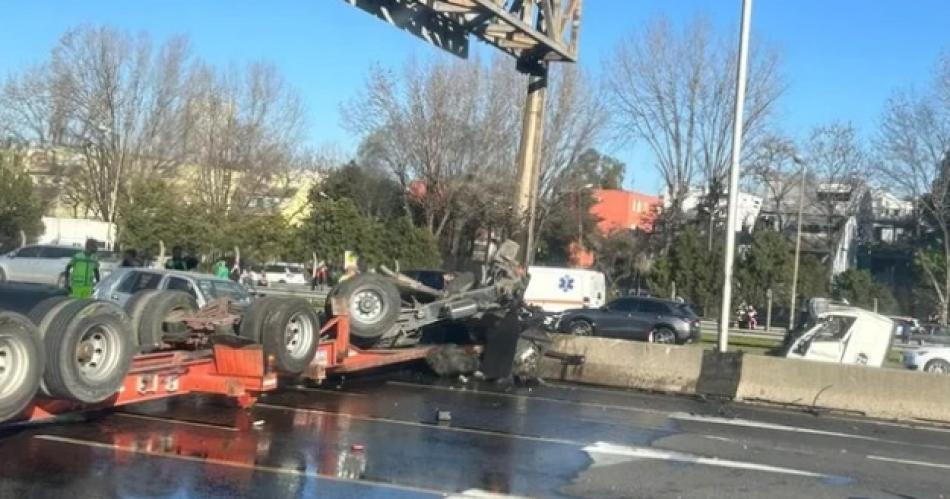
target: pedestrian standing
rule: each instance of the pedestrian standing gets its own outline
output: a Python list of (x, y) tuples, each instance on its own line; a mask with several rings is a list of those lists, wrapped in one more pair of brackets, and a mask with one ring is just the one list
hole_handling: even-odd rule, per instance
[(230, 279), (230, 272), (226, 263), (223, 259), (218, 259), (213, 265), (213, 273), (216, 277), (224, 279)]
[(136, 249), (126, 249), (123, 254), (123, 258), (120, 264), (121, 267), (138, 267), (142, 266), (142, 262), (138, 259)]
[(188, 270), (188, 266), (186, 261), (183, 255), (183, 250), (181, 246), (174, 246), (172, 250), (172, 257), (165, 264), (165, 268), (171, 270)]
[(92, 296), (95, 284), (99, 282), (100, 278), (99, 262), (96, 257), (98, 245), (97, 241), (93, 239), (87, 239), (84, 250), (75, 254), (65, 270), (66, 280), (70, 296), (74, 298), (87, 298)]

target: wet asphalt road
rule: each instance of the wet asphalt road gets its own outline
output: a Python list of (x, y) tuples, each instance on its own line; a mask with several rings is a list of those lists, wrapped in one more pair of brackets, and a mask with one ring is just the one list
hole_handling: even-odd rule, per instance
[[(234, 408), (224, 399), (196, 396), (149, 403), (61, 422), (8, 429), (0, 433), (0, 497), (423, 497), (479, 491), (534, 497), (946, 497), (950, 491), (950, 429), (875, 421), (836, 415), (819, 416), (776, 409), (594, 388), (556, 385), (508, 390), (425, 379), (414, 373), (345, 382), (342, 387), (293, 387), (269, 395), (250, 411)], [(440, 424), (435, 417), (437, 409), (451, 412), (451, 420)]]

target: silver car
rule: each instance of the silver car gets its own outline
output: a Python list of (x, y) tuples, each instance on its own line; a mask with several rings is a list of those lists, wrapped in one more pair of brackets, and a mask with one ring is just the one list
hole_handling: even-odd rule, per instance
[(239, 305), (249, 305), (252, 299), (251, 294), (240, 284), (227, 279), (219, 278), (212, 275), (173, 270), (130, 267), (121, 267), (116, 269), (95, 287), (93, 298), (110, 301), (124, 307), (132, 295), (141, 291), (153, 289), (184, 291), (192, 295), (200, 308), (217, 299), (226, 298)]
[[(83, 250), (79, 247), (55, 245), (41, 245), (27, 245), (0, 256), (0, 282), (9, 281), (51, 285), (59, 287), (65, 287), (65, 268), (75, 254)], [(100, 263), (100, 277), (104, 279), (118, 264), (112, 252), (100, 252), (96, 255)]]
[(12, 281), (51, 285), (55, 285), (61, 287), (65, 287), (65, 270), (72, 257), (83, 248), (76, 247), (48, 245), (29, 245), (0, 256), (0, 281)]

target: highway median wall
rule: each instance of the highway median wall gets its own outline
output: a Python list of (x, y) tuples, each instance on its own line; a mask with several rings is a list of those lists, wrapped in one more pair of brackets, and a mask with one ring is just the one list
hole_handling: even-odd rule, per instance
[(902, 419), (918, 419), (950, 422), (950, 376), (891, 369), (826, 363), (749, 355), (744, 357), (736, 398), (843, 411), (859, 412), (872, 417)]
[(695, 393), (701, 367), (703, 353), (701, 349), (679, 346), (654, 344), (622, 340), (564, 335), (555, 335), (552, 350), (563, 353), (585, 355), (585, 364), (578, 366), (562, 366), (558, 360), (546, 359), (542, 364), (542, 377), (609, 386), (678, 393)]
[(702, 394), (734, 399), (858, 413), (873, 417), (892, 419), (913, 419), (950, 422), (950, 376), (882, 368), (834, 364), (737, 353), (719, 354), (696, 347), (664, 345), (614, 339), (554, 335), (553, 351), (585, 356), (585, 364), (577, 366), (562, 365), (559, 360), (547, 358), (542, 363), (541, 373), (544, 378), (606, 386), (685, 394)]

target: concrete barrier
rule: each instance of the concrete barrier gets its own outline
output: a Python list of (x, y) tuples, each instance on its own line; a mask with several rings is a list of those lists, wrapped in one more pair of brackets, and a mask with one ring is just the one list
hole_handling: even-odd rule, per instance
[(736, 399), (755, 400), (863, 413), (871, 417), (950, 421), (950, 376), (890, 369), (844, 365), (761, 356), (747, 355), (743, 359)]
[(601, 338), (555, 335), (553, 350), (564, 353), (585, 355), (586, 361), (582, 366), (562, 366), (559, 360), (545, 359), (542, 363), (542, 377), (608, 386), (680, 393), (695, 393), (702, 363), (703, 349), (691, 347), (658, 345), (648, 343)]

